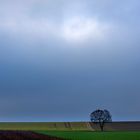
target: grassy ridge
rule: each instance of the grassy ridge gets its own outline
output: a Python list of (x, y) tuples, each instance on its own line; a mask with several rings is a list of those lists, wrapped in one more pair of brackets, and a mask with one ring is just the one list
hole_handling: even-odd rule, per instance
[(39, 131), (39, 133), (45, 134), (53, 136), (57, 136), (58, 137), (67, 139), (72, 140), (140, 140), (140, 132), (88, 132), (84, 131), (86, 132), (82, 131)]
[(61, 130), (65, 131), (66, 129), (66, 131), (77, 130), (90, 130), (88, 125), (86, 124), (88, 123), (82, 122), (70, 122), (72, 123), (66, 122), (4, 122), (2, 123), (1, 121), (0, 126), (0, 130), (32, 130), (30, 131), (35, 130), (57, 130), (55, 131), (59, 130), (57, 131)]
[[(84, 131), (99, 131), (100, 129), (99, 124), (87, 122), (2, 122), (4, 123), (0, 123), (0, 130), (32, 130), (45, 130), (66, 131), (70, 131), (74, 130), (79, 131), (83, 130)], [(105, 123), (104, 131), (140, 131), (140, 122), (113, 122), (111, 123)]]

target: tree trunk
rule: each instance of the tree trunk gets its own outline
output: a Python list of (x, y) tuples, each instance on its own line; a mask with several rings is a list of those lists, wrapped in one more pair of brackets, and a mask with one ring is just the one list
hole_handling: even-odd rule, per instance
[(104, 131), (103, 127), (104, 129), (104, 122), (99, 122), (100, 124), (100, 128), (102, 132)]

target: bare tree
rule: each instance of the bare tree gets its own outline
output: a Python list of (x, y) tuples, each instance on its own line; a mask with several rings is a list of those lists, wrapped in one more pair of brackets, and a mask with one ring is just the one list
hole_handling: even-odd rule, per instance
[(104, 130), (104, 126), (105, 122), (112, 122), (112, 117), (109, 111), (105, 109), (106, 110), (102, 110), (98, 109), (96, 110), (90, 114), (90, 118), (92, 122), (100, 123), (99, 124), (102, 132)]

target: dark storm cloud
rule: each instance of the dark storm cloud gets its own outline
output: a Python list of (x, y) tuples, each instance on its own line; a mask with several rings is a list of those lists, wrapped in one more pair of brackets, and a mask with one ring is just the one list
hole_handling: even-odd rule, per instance
[(139, 45), (140, 43), (139, 39), (140, 33), (139, 22), (140, 24), (139, 16), (140, 2), (137, 0), (122, 0), (117, 1), (113, 0), (60, 0), (56, 1), (48, 0), (44, 0), (16, 1), (7, 1), (0, 1), (0, 97), (0, 105), (1, 115), (0, 119), (3, 121), (55, 121), (88, 120), (88, 116), (90, 112), (97, 108), (106, 108), (110, 110), (113, 116), (114, 120), (140, 120), (140, 115), (137, 109), (139, 105), (140, 80), (140, 58), (139, 53), (140, 49)]

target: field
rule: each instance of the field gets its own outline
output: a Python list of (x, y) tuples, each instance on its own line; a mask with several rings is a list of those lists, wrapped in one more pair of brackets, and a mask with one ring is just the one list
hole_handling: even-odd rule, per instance
[(66, 131), (73, 130), (86, 130), (84, 131), (88, 130), (86, 131), (92, 130), (92, 129), (89, 124), (90, 123), (82, 122), (1, 122), (0, 125), (0, 130), (27, 130), (31, 131), (36, 130), (59, 130), (57, 131), (62, 130), (68, 130)]
[[(38, 130), (52, 130), (61, 131), (59, 130), (66, 131), (98, 131), (100, 130), (99, 125), (94, 123), (88, 122), (4, 122), (2, 123), (1, 121), (0, 126), (0, 130), (27, 130), (31, 131)], [(106, 131), (140, 131), (140, 122), (114, 122), (110, 123), (106, 123), (104, 129)]]
[[(140, 122), (120, 122), (106, 123), (104, 128), (105, 132), (99, 132), (100, 129), (98, 124), (93, 123), (89, 122), (5, 122), (1, 122), (0, 125), (0, 140), (16, 140), (17, 137), (21, 140), (34, 140), (33, 137), (34, 137), (38, 138), (35, 140), (45, 140), (45, 138), (49, 140), (51, 140), (49, 136), (53, 136), (52, 140), (54, 140), (54, 137), (65, 139), (74, 140), (140, 140)], [(9, 138), (11, 139), (7, 139), (7, 135)], [(13, 137), (13, 139), (10, 138)], [(20, 136), (21, 138), (18, 137)]]
[(0, 140), (140, 140), (140, 132), (97, 132), (89, 131), (91, 132), (85, 131), (35, 131), (37, 132), (29, 131), (18, 131), (12, 130), (14, 131), (8, 131), (4, 130), (3, 132), (1, 129), (0, 134)]
[(0, 140), (62, 140), (62, 138), (59, 138), (52, 136), (45, 135), (29, 131), (0, 131)]
[(43, 131), (39, 133), (50, 135), (52, 136), (56, 136), (58, 137), (67, 139), (72, 140), (140, 140), (140, 132), (94, 132), (78, 131)]

